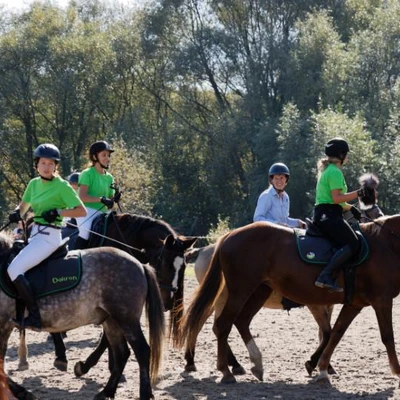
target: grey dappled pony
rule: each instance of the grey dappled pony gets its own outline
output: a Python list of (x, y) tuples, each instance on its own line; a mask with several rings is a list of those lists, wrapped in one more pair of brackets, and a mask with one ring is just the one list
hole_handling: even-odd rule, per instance
[[(110, 377), (104, 389), (93, 398), (97, 400), (114, 398), (120, 378), (129, 355), (126, 342), (128, 342), (135, 354), (140, 369), (140, 400), (153, 399), (151, 384), (156, 379), (160, 365), (165, 331), (164, 309), (155, 273), (152, 268), (142, 264), (128, 253), (112, 247), (102, 247), (93, 249), (81, 250), (82, 278), (80, 284), (70, 290), (38, 299), (42, 321), (43, 331), (54, 332), (66, 331), (90, 324), (102, 325), (108, 339), (114, 362)], [(7, 348), (7, 343), (14, 326), (10, 320), (15, 314), (15, 301), (0, 290), (0, 357), (4, 358)], [(12, 249), (12, 238), (0, 232), (0, 263), (4, 269)], [(35, 397), (8, 377), (8, 382), (13, 393), (19, 399), (34, 399)], [(146, 340), (141, 327), (140, 320), (144, 308), (145, 308), (149, 326), (149, 345)]]

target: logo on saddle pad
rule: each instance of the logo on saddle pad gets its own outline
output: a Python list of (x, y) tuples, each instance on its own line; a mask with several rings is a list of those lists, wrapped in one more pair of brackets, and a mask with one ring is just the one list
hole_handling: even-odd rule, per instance
[(77, 281), (78, 279), (78, 277), (76, 276), (65, 276), (61, 277), (53, 277), (52, 279), (52, 283), (54, 284), (66, 282)]
[(315, 259), (316, 255), (314, 252), (311, 251), (306, 253), (306, 257), (308, 260), (312, 260)]

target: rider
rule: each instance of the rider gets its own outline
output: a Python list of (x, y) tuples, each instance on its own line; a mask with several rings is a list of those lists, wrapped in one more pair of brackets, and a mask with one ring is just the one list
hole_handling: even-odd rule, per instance
[(343, 216), (343, 210), (350, 210), (355, 218), (359, 220), (361, 216), (360, 211), (354, 206), (347, 203), (347, 201), (355, 200), (365, 194), (363, 189), (347, 192), (347, 187), (342, 170), (343, 165), (347, 163), (348, 159), (349, 147), (347, 141), (340, 137), (329, 140), (325, 147), (325, 153), (327, 157), (319, 160), (318, 165), (319, 176), (316, 188), (316, 201), (314, 211), (314, 223), (323, 233), (327, 237), (335, 243), (339, 248), (328, 263), (324, 268), (315, 282), (316, 286), (329, 289), (340, 293), (344, 289), (338, 286), (332, 275), (336, 273), (358, 250), (359, 246), (359, 242), (357, 236), (354, 231), (346, 221)]
[[(69, 250), (73, 250), (75, 247), (75, 243), (78, 233), (78, 226), (76, 218), (69, 218), (65, 220), (65, 225), (62, 229), (62, 238), (69, 237), (69, 241), (68, 244)], [(70, 174), (67, 178), (67, 180), (72, 187), (78, 194), (78, 182), (80, 173), (75, 171)]]
[(111, 155), (114, 151), (110, 145), (105, 141), (96, 141), (90, 146), (89, 155), (92, 165), (88, 168), (82, 171), (79, 178), (79, 196), (87, 208), (87, 218), (78, 218), (79, 234), (75, 243), (75, 249), (83, 249), (87, 248), (92, 222), (99, 213), (104, 213), (108, 210), (113, 208), (115, 203), (119, 200), (113, 197), (115, 193), (113, 188), (114, 180), (113, 176), (107, 170), (109, 167)]
[(40, 177), (34, 178), (29, 182), (18, 207), (9, 216), (9, 222), (19, 222), (31, 207), (34, 213), (34, 222), (28, 245), (14, 258), (8, 268), (8, 273), (18, 292), (28, 309), (29, 315), (22, 322), (13, 320), (20, 329), (27, 328), (41, 330), (41, 320), (38, 305), (29, 283), (24, 274), (52, 254), (61, 244), (61, 226), (64, 217), (80, 217), (86, 215), (86, 209), (77, 194), (69, 184), (59, 176), (57, 170), (60, 159), (59, 149), (54, 144), (41, 144), (35, 150), (33, 154), (36, 168)]
[(288, 167), (282, 163), (274, 163), (269, 170), (269, 187), (260, 194), (254, 214), (253, 221), (268, 221), (277, 224), (292, 227), (306, 228), (306, 224), (301, 219), (289, 218), (290, 201), (289, 197), (285, 190), (285, 189), (290, 177), (290, 172)]

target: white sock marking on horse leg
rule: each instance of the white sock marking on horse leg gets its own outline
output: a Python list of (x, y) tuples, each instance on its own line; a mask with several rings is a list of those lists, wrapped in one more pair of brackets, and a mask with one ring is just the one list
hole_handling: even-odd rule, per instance
[(251, 339), (246, 345), (247, 348), (249, 353), (250, 359), (253, 363), (256, 369), (260, 371), (263, 371), (262, 359), (262, 355), (259, 349), (254, 340), (255, 339)]

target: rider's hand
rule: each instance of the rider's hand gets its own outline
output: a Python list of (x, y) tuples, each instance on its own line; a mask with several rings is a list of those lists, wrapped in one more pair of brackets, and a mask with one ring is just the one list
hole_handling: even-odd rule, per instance
[(44, 220), (49, 223), (53, 223), (60, 215), (59, 211), (56, 209), (50, 209), (52, 210), (48, 210), (42, 213), (42, 215), (41, 215)]
[(18, 208), (11, 213), (9, 215), (9, 222), (12, 223), (17, 223), (22, 219), (20, 215), (20, 211)]
[(307, 224), (303, 221), (300, 219), (299, 220), (299, 228), (304, 229), (308, 228), (307, 227)]
[(108, 198), (104, 196), (100, 198), (100, 200), (102, 204), (103, 204), (109, 209), (110, 209), (114, 206), (114, 202), (113, 199)]
[(122, 193), (123, 192), (118, 191), (114, 196), (112, 199), (115, 203), (118, 203), (120, 200)]
[(350, 210), (353, 215), (354, 218), (358, 221), (360, 221), (362, 216), (361, 212), (357, 207), (353, 206), (351, 206)]

